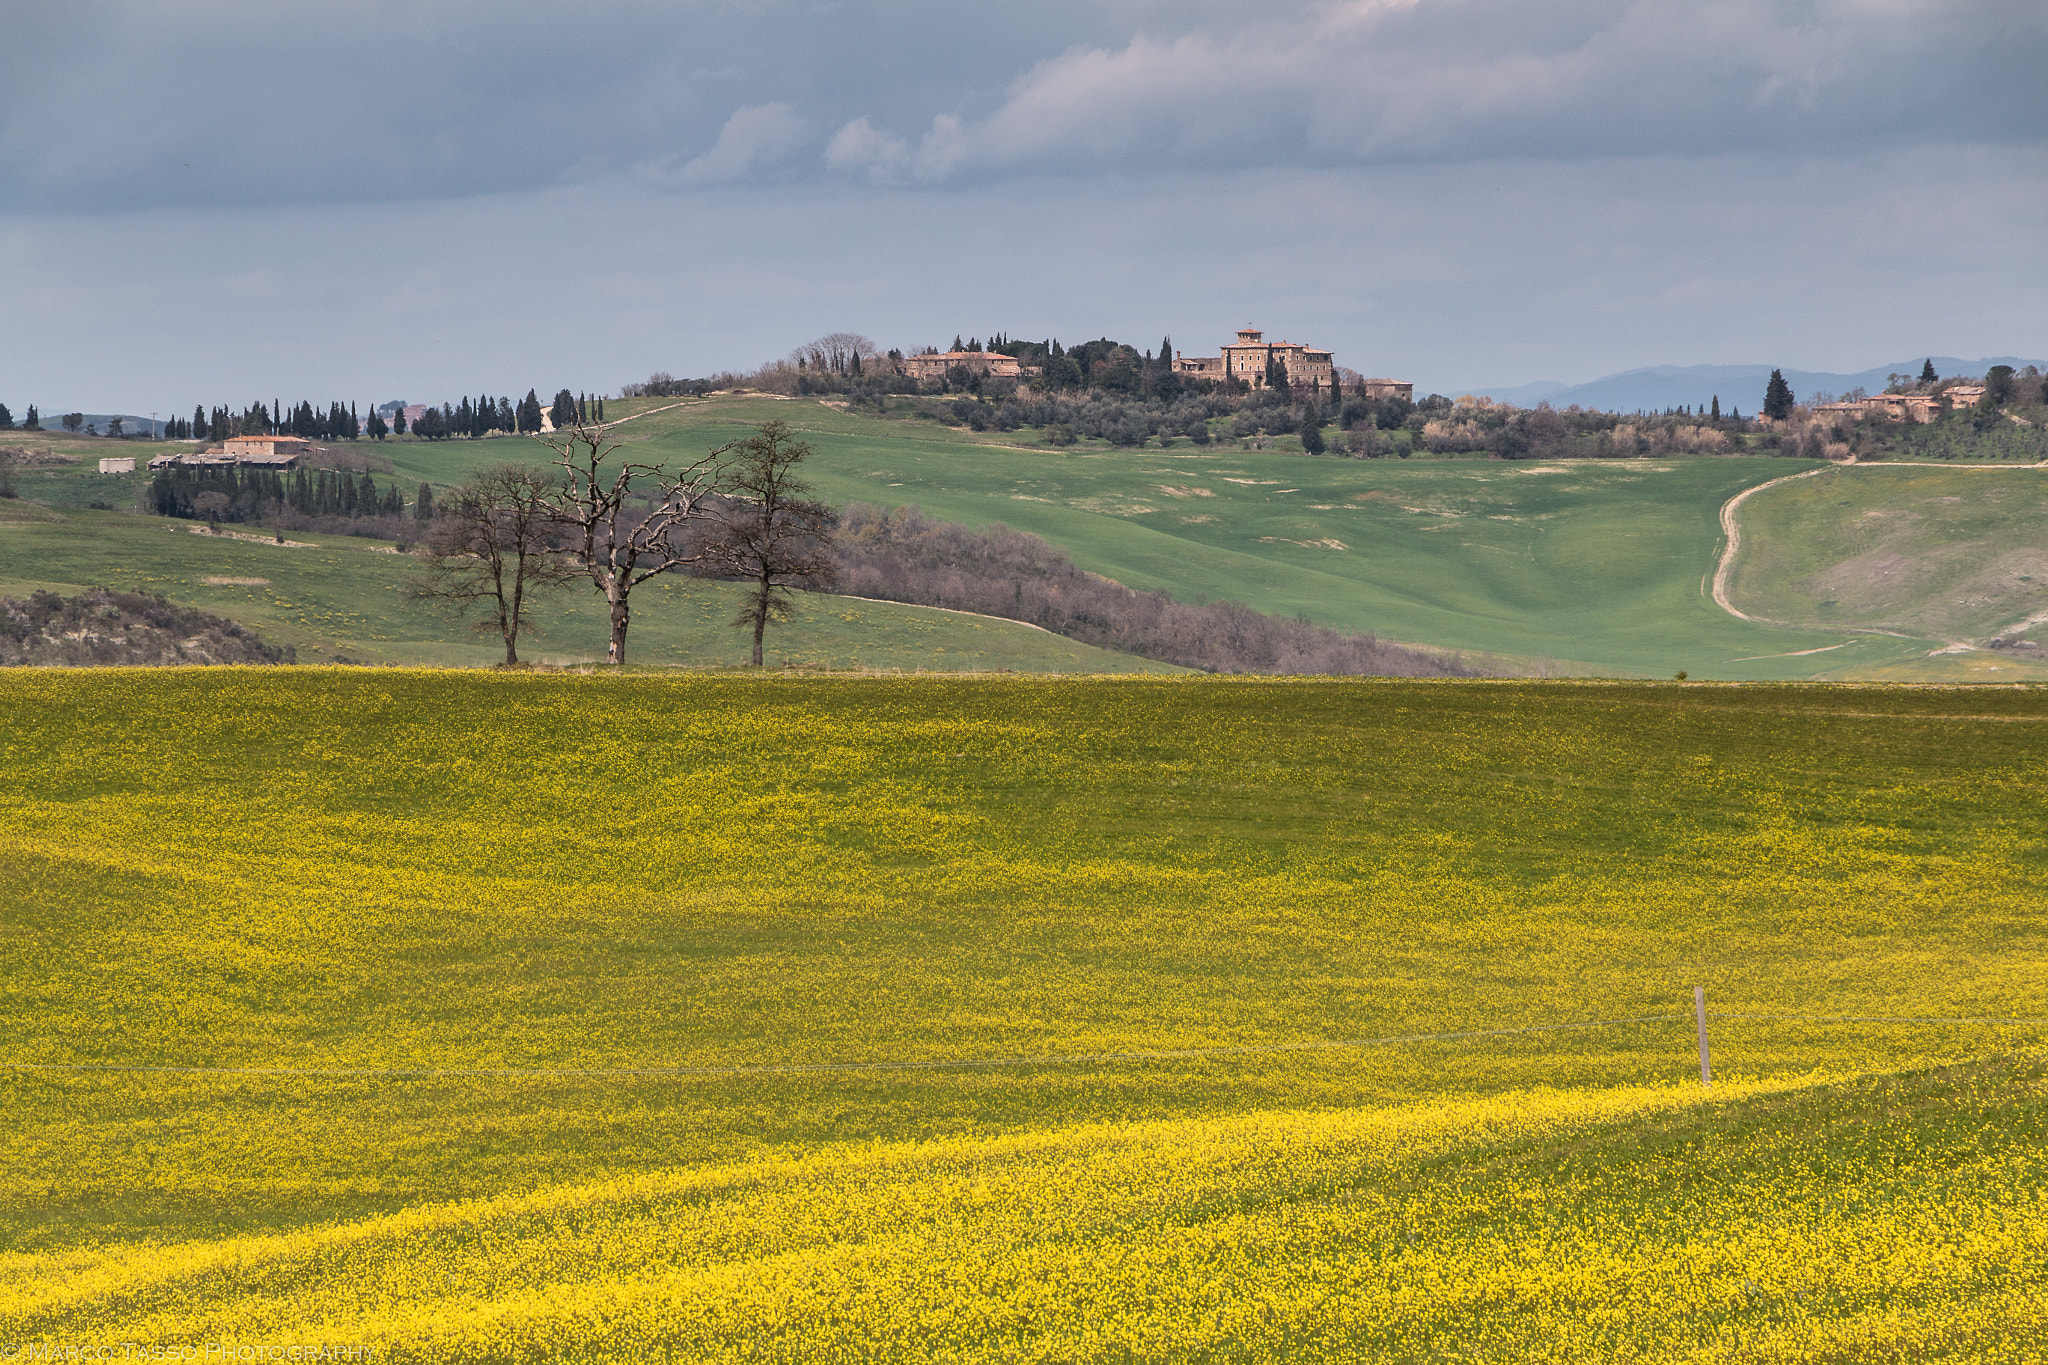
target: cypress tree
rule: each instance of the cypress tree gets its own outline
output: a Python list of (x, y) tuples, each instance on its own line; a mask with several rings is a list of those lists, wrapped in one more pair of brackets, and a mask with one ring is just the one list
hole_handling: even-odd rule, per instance
[(1767, 386), (1763, 409), (1764, 415), (1775, 420), (1782, 420), (1789, 416), (1794, 405), (1794, 395), (1779, 369), (1774, 369), (1771, 373)]
[(1289, 387), (1285, 366), (1273, 348), (1269, 347), (1265, 375), (1266, 386), (1286, 393)]
[(1713, 420), (1718, 422), (1721, 418), (1721, 412), (1717, 393), (1712, 399), (1710, 416)]
[(1921, 382), (1936, 382), (1939, 377), (1934, 368), (1930, 357), (1925, 360), (1919, 378)]
[(597, 402), (597, 411), (598, 421), (601, 425), (605, 421), (604, 410), (604, 401), (601, 395)]
[(433, 519), (433, 498), (430, 484), (421, 482), (415, 504), (415, 517), (417, 521), (426, 522)]

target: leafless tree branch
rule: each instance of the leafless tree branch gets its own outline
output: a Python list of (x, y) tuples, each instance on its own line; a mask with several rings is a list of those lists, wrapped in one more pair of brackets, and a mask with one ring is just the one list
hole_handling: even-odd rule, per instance
[[(608, 426), (578, 422), (534, 438), (553, 450), (564, 475), (549, 498), (550, 512), (562, 536), (562, 550), (606, 598), (610, 613), (609, 663), (624, 665), (632, 589), (653, 576), (698, 564), (703, 553), (683, 535), (692, 523), (709, 518), (720, 487), (719, 457), (709, 454), (671, 475), (663, 463), (610, 462), (622, 444), (608, 436)], [(628, 508), (635, 484), (655, 484), (654, 505), (643, 515)]]

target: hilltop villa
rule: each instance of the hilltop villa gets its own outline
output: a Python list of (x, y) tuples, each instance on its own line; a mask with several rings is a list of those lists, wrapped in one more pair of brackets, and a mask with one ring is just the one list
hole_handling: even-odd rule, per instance
[[(1198, 378), (1239, 380), (1254, 389), (1265, 387), (1269, 359), (1279, 361), (1290, 387), (1325, 388), (1331, 384), (1336, 374), (1332, 353), (1300, 343), (1284, 341), (1265, 342), (1260, 328), (1240, 328), (1235, 344), (1223, 346), (1218, 357), (1190, 357), (1176, 351), (1173, 362), (1175, 372)], [(1413, 383), (1384, 379), (1363, 379), (1358, 386), (1365, 396), (1374, 398), (1397, 397), (1412, 400)]]

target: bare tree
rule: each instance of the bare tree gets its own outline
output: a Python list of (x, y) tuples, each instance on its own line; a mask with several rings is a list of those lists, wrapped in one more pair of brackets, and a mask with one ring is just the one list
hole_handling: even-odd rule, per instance
[(556, 551), (560, 533), (550, 499), (557, 481), (547, 471), (509, 463), (476, 473), (445, 502), (426, 532), (423, 571), (405, 582), (409, 600), (447, 603), (459, 618), (479, 610), (475, 630), (499, 635), (505, 644), (505, 664), (518, 664), (516, 646), (521, 632), (540, 633), (529, 615), (529, 593), (573, 580), (579, 568)]
[[(554, 451), (565, 476), (550, 495), (550, 511), (561, 533), (561, 549), (606, 598), (610, 611), (609, 664), (624, 665), (631, 589), (661, 573), (693, 566), (702, 559), (702, 548), (688, 544), (682, 534), (692, 522), (706, 518), (719, 490), (717, 458), (708, 455), (670, 476), (663, 465), (625, 461), (612, 468), (610, 458), (620, 447), (603, 426), (576, 422), (537, 439)], [(629, 510), (628, 499), (647, 499), (645, 513)]]
[(835, 332), (819, 338), (795, 349), (789, 358), (793, 362), (800, 361), (810, 369), (842, 374), (866, 367), (880, 355), (875, 343), (865, 336), (848, 332)]
[(769, 620), (784, 621), (793, 614), (793, 589), (825, 589), (836, 585), (838, 570), (831, 543), (837, 517), (828, 505), (805, 497), (813, 488), (795, 474), (795, 466), (811, 453), (808, 443), (791, 440), (787, 425), (772, 419), (752, 435), (714, 450), (712, 459), (724, 461), (727, 489), (717, 527), (705, 540), (700, 573), (746, 581), (753, 586), (746, 608), (734, 618), (733, 625), (753, 627), (751, 664), (762, 665), (765, 629)]

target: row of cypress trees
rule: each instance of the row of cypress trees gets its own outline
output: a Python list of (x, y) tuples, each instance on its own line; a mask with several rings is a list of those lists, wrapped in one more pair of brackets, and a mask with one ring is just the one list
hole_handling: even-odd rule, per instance
[[(227, 406), (196, 406), (190, 418), (173, 417), (164, 424), (164, 439), (221, 442), (238, 435), (289, 435), (315, 441), (356, 440), (366, 435), (379, 441), (389, 434), (405, 434), (408, 426), (401, 408), (388, 423), (375, 409), (365, 421), (354, 403), (331, 402), (323, 412), (304, 400), (287, 414), (276, 401), (254, 403), (239, 412)], [(493, 431), (532, 433), (542, 430), (543, 405), (532, 388), (522, 400), (484, 395), (426, 409), (414, 423), (414, 434), (429, 440), (481, 437)], [(547, 415), (560, 428), (578, 420), (603, 422), (603, 398), (559, 390)]]
[[(330, 403), (324, 413), (303, 400), (286, 416), (279, 403), (265, 404), (259, 401), (238, 412), (229, 407), (196, 405), (191, 418), (172, 417), (164, 423), (164, 439), (220, 442), (239, 435), (292, 435), (311, 440), (357, 440), (365, 431), (354, 404)], [(380, 437), (383, 433), (381, 419), (373, 412), (369, 434)]]
[[(150, 506), (159, 515), (191, 519), (208, 517), (208, 508), (199, 501), (204, 493), (219, 493), (227, 500), (210, 519), (241, 522), (281, 507), (308, 517), (354, 518), (404, 515), (407, 502), (396, 479), (380, 489), (369, 471), (358, 476), (344, 470), (298, 470), (288, 477), (276, 470), (234, 466), (198, 469), (170, 468), (157, 472), (145, 493)], [(425, 521), (433, 516), (430, 490), (423, 484), (414, 505), (415, 515)]]

